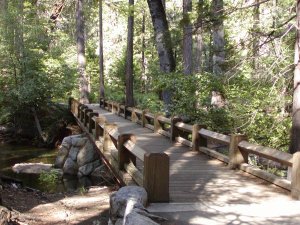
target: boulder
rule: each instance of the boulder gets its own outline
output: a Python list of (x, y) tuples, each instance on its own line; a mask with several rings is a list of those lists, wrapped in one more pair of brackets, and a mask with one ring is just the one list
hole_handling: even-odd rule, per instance
[(77, 136), (72, 136), (72, 141), (71, 145), (74, 147), (80, 147), (84, 146), (87, 142), (88, 141), (87, 137), (86, 137), (82, 135), (75, 135)]
[(79, 177), (83, 176), (87, 176), (91, 174), (95, 169), (96, 168), (99, 166), (100, 166), (100, 164), (99, 160), (95, 160), (95, 161), (84, 165), (84, 166), (79, 167), (78, 174)]
[(77, 162), (79, 167), (80, 167), (86, 164), (94, 161), (98, 159), (97, 155), (92, 144), (89, 140), (80, 150), (77, 156)]
[(65, 149), (70, 149), (72, 142), (72, 136), (67, 136), (69, 137), (65, 137), (62, 142), (61, 146), (67, 148)]
[(143, 207), (146, 206), (147, 202), (147, 193), (144, 188), (136, 186), (125, 186), (120, 189), (115, 193), (110, 196), (110, 218), (113, 224), (115, 224), (119, 218), (126, 217), (132, 210), (132, 209), (138, 205)]
[(64, 145), (61, 145), (58, 152), (55, 162), (54, 167), (57, 168), (63, 168), (65, 161), (69, 153), (69, 149)]
[(80, 150), (80, 149), (81, 148), (72, 146), (70, 149), (68, 156), (70, 158), (74, 161), (78, 160), (77, 159), (77, 156)]
[(67, 158), (63, 167), (63, 171), (65, 174), (76, 175), (78, 170), (78, 164), (70, 158)]
[(125, 225), (135, 225), (139, 224), (146, 225), (159, 225), (159, 224), (155, 222), (151, 219), (150, 218), (140, 214), (134, 211), (133, 211), (127, 215), (125, 221)]

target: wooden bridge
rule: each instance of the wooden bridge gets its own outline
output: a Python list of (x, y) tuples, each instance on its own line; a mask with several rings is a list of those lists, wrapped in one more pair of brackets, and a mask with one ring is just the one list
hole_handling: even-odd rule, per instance
[[(86, 132), (105, 161), (122, 184), (143, 186), (147, 190), (150, 202), (196, 202), (208, 200), (213, 201), (222, 201), (228, 203), (254, 203), (262, 199), (273, 198), (281, 196), (285, 197), (291, 194), (293, 198), (299, 199), (300, 193), (300, 153), (292, 155), (278, 150), (249, 143), (244, 135), (224, 135), (208, 130), (203, 126), (197, 124), (193, 125), (184, 124), (178, 117), (166, 118), (160, 114), (153, 114), (147, 111), (125, 106), (121, 104), (102, 99), (100, 104), (93, 104), (83, 105), (74, 99), (70, 99), (70, 109), (82, 128)], [(292, 182), (263, 171), (248, 164), (249, 154), (256, 155), (274, 161), (292, 169)], [(224, 155), (212, 148), (219, 144), (228, 146), (228, 156)]]

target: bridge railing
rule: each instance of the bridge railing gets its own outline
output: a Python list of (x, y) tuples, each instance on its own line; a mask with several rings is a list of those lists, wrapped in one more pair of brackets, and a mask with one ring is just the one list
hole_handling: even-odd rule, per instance
[[(169, 202), (169, 158), (167, 154), (163, 153), (148, 153), (137, 145), (135, 134), (119, 134), (117, 124), (112, 124), (107, 122), (105, 117), (99, 115), (91, 109), (74, 99), (70, 99), (70, 107), (71, 111), (81, 125), (92, 140), (94, 141), (104, 157), (106, 157), (108, 161), (117, 174), (122, 177), (126, 171), (137, 184), (144, 187), (148, 194), (148, 198), (150, 202)], [(142, 124), (142, 112), (133, 108), (129, 108), (124, 107), (125, 110), (128, 110), (133, 121)], [(103, 107), (117, 114), (120, 113), (121, 106), (112, 102), (103, 102), (102, 100)], [(142, 169), (137, 167), (137, 159), (141, 164)]]
[[(142, 126), (148, 128), (169, 138), (173, 141), (176, 141), (190, 147), (194, 151), (200, 151), (224, 162), (228, 164), (229, 168), (234, 169), (238, 168), (288, 190), (290, 190), (294, 198), (300, 199), (300, 153), (291, 154), (267, 147), (262, 146), (248, 142), (246, 136), (238, 134), (225, 135), (205, 129), (205, 126), (197, 124), (192, 125), (183, 123), (180, 118), (174, 117), (170, 119), (165, 117), (160, 114), (153, 114), (145, 110), (134, 109), (129, 107), (130, 115), (130, 119), (134, 122), (141, 123)], [(277, 176), (255, 167), (248, 164), (249, 154), (251, 154), (271, 160), (285, 166), (292, 168), (292, 172), (291, 181)], [(228, 146), (229, 154), (225, 155), (208, 147), (207, 144), (209, 140), (222, 145)], [(110, 102), (103, 99), (101, 99), (102, 105), (111, 104)], [(119, 108), (124, 108), (124, 112), (129, 109), (125, 105), (119, 104)], [(136, 113), (138, 118), (136, 120)]]

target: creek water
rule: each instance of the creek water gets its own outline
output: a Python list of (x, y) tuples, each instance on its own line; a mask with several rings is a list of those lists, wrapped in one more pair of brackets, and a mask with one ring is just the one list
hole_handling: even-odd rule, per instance
[(18, 163), (41, 163), (53, 164), (55, 160), (58, 149), (54, 149), (50, 150), (31, 146), (22, 146), (14, 145), (0, 144), (0, 173), (6, 176), (22, 181), (24, 187), (25, 186), (43, 191), (52, 192), (58, 192), (73, 191), (81, 187), (85, 187), (97, 184), (98, 181), (92, 180), (86, 177), (79, 179), (75, 176), (64, 176), (63, 179), (59, 179), (55, 182), (50, 184), (43, 182), (39, 179), (40, 175), (28, 174), (17, 174), (12, 171), (12, 166)]

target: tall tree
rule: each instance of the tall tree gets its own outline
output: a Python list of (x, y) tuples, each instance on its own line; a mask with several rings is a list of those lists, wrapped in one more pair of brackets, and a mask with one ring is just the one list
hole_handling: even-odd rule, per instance
[[(155, 34), (156, 46), (159, 58), (160, 64), (160, 70), (166, 74), (175, 71), (175, 61), (173, 53), (172, 46), (171, 38), (164, 8), (161, 0), (147, 0), (147, 1), (149, 7), (153, 25)], [(164, 103), (166, 112), (168, 111), (171, 103), (171, 90), (162, 90), (162, 96)]]
[(77, 46), (78, 70), (79, 76), (79, 82), (80, 102), (84, 104), (90, 103), (89, 102), (89, 80), (86, 74), (86, 67), (85, 46), (85, 34), (84, 29), (85, 25), (84, 21), (83, 4), (84, 0), (77, 0), (76, 9), (76, 26)]
[(213, 47), (213, 72), (215, 75), (219, 75), (223, 74), (223, 66), (225, 59), (225, 38), (224, 34), (223, 17), (223, 9), (224, 11), (223, 3), (224, 5), (223, 0), (212, 0), (212, 5), (213, 25), (212, 31)]
[(100, 98), (104, 98), (105, 97), (104, 86), (104, 66), (103, 47), (103, 0), (99, 0), (99, 93)]
[(300, 27), (300, 0), (297, 0), (296, 15), (296, 33), (295, 54), (295, 59), (294, 80), (293, 103), (292, 120), (291, 141), (290, 140), (289, 152), (293, 154), (294, 153), (298, 151), (300, 151)]
[(253, 8), (253, 18), (252, 37), (253, 41), (252, 46), (252, 60), (253, 66), (252, 64), (253, 70), (253, 78), (260, 78), (256, 75), (260, 73), (257, 73), (258, 63), (257, 58), (258, 60), (259, 52), (259, 37), (258, 32), (260, 19), (259, 0), (255, 0), (255, 4), (256, 4)]
[(195, 40), (195, 47), (194, 62), (193, 71), (197, 73), (201, 72), (202, 62), (203, 41), (202, 34), (203, 36), (203, 29), (202, 25), (203, 17), (203, 0), (199, 0), (197, 6), (197, 11), (198, 15), (197, 20), (195, 25), (196, 29)]
[(192, 57), (193, 46), (192, 31), (192, 25), (190, 19), (190, 14), (192, 11), (192, 0), (183, 0), (183, 70), (184, 74), (188, 75), (192, 73), (192, 62), (193, 64)]
[(129, 8), (128, 23), (127, 48), (126, 67), (126, 105), (128, 106), (132, 106), (134, 105), (133, 88), (133, 45), (134, 25), (134, 0), (129, 0)]

